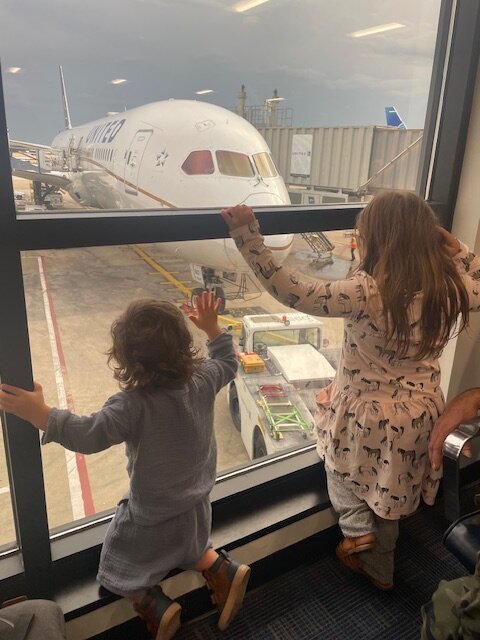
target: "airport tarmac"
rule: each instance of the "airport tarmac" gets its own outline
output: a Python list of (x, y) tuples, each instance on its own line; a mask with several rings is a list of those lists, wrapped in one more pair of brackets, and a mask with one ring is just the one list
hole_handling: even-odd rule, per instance
[[(88, 414), (99, 409), (108, 397), (119, 390), (107, 366), (105, 352), (108, 347), (110, 325), (132, 299), (146, 297), (161, 297), (180, 304), (186, 297), (151, 265), (159, 265), (190, 289), (196, 286), (191, 280), (189, 265), (176, 258), (160, 244), (148, 244), (140, 247), (126, 246), (28, 252), (22, 256), (29, 330), (34, 376), (43, 386), (47, 404), (67, 407), (79, 414)], [(66, 451), (58, 445), (50, 444), (42, 448), (49, 525), (54, 530), (75, 520), (112, 509), (128, 487), (123, 444), (93, 455), (85, 456)], [(335, 245), (333, 263), (322, 266), (315, 262), (313, 253), (301, 237), (297, 236), (287, 263), (311, 277), (334, 279), (345, 277), (351, 268), (349, 236), (343, 231), (326, 234)], [(232, 423), (225, 389), (218, 395), (215, 411), (215, 428), (218, 445), (218, 474), (248, 464), (249, 460), (240, 435)], [(260, 288), (253, 278), (249, 278), (246, 299), (228, 301), (226, 315), (231, 311), (233, 317), (246, 313), (289, 311)], [(3, 515), (0, 536), (0, 545), (15, 539), (3, 444), (0, 450), (0, 511)], [(330, 347), (340, 346), (343, 333), (342, 320), (324, 318), (324, 338), (328, 339)], [(204, 348), (204, 335), (192, 326), (196, 341)], [(226, 288), (227, 296), (234, 291), (229, 284)]]

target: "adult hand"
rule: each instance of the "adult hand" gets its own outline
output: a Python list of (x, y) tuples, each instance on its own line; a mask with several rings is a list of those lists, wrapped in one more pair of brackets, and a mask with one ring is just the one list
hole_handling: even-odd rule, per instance
[(446, 407), (443, 413), (437, 420), (435, 424), (430, 438), (429, 449), (429, 456), (432, 467), (436, 470), (439, 469), (442, 463), (442, 450), (443, 444), (447, 436), (455, 430), (462, 421), (471, 419), (477, 416), (477, 413), (480, 408), (480, 388), (476, 388), (464, 392), (453, 399)]
[(246, 205), (235, 205), (237, 206), (221, 210), (221, 215), (224, 220), (231, 231), (245, 225), (255, 221), (255, 216), (253, 210)]
[(0, 384), (0, 409), (17, 416), (29, 422), (38, 429), (45, 430), (47, 425), (48, 415), (51, 408), (45, 404), (42, 387), (40, 384), (35, 382), (33, 391), (28, 391), (24, 389), (5, 384)]
[(437, 225), (437, 231), (439, 232), (442, 246), (446, 253), (452, 258), (461, 250), (460, 241), (456, 238), (449, 232), (441, 226)]

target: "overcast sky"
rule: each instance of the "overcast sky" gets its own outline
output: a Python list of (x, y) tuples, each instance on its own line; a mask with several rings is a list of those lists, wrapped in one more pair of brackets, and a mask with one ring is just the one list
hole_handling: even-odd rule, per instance
[[(73, 125), (80, 124), (119, 110), (169, 98), (202, 99), (233, 109), (242, 83), (246, 86), (248, 105), (261, 105), (277, 88), (284, 107), (293, 109), (293, 124), (300, 126), (329, 126), (385, 124), (384, 107), (394, 104), (409, 128), (423, 128), (435, 44), (440, 0), (272, 0), (240, 14), (232, 10), (235, 0), (44, 0), (0, 0), (0, 49), (9, 133), (12, 138), (48, 144), (64, 125), (57, 65), (63, 65)], [(352, 38), (350, 32), (396, 21), (405, 27), (362, 38)], [(194, 94), (198, 89), (211, 89), (215, 92), (201, 98)], [(110, 84), (115, 77), (129, 80), (123, 86)], [(22, 67), (18, 74), (7, 73), (8, 67)]]

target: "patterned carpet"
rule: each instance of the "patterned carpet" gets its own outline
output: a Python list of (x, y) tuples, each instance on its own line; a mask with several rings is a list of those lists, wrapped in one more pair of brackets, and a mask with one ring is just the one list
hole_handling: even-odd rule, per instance
[[(185, 624), (174, 639), (181, 640), (317, 640), (418, 640), (421, 623), (420, 606), (428, 600), (441, 579), (453, 579), (467, 572), (442, 545), (442, 535), (448, 524), (443, 518), (440, 507), (422, 510), (414, 516), (402, 522), (397, 552), (395, 590), (390, 593), (379, 592), (365, 580), (352, 574), (340, 565), (331, 548), (319, 549), (319, 556), (278, 578), (247, 593), (242, 610), (227, 631), (221, 632), (216, 628), (217, 617), (212, 614)], [(137, 625), (128, 629), (123, 637), (139, 639), (145, 637)], [(108, 638), (120, 639), (118, 632)]]

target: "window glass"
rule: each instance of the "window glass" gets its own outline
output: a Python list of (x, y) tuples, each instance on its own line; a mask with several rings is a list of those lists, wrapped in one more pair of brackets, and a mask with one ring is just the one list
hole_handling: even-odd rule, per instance
[[(187, 208), (224, 206), (225, 202), (247, 202), (253, 206), (290, 204), (311, 205), (363, 201), (382, 187), (415, 189), (433, 58), (440, 0), (405, 0), (392, 5), (381, 0), (339, 1), (331, 11), (319, 2), (288, 3), (281, 0), (257, 3), (238, 1), (204, 3), (197, 0), (170, 2), (141, 2), (138, 8), (126, 0), (106, 0), (102, 9), (116, 20), (85, 20), (84, 5), (60, 5), (49, 0), (40, 4), (28, 0), (28, 12), (18, 2), (0, 11), (7, 120), (18, 211), (83, 208), (100, 209)], [(62, 109), (56, 65), (59, 59), (48, 43), (56, 42), (61, 49), (64, 78), (71, 111), (71, 129)], [(116, 68), (124, 71), (116, 78), (103, 45), (105, 24), (113, 41), (123, 43), (116, 53)], [(214, 167), (207, 151), (194, 151), (208, 142), (209, 149), (216, 149), (220, 173), (240, 180), (220, 181), (213, 177)], [(253, 158), (260, 177), (269, 178), (268, 191), (242, 178), (253, 176), (248, 157)], [(213, 176), (190, 189), (185, 189), (184, 174)], [(131, 28), (133, 16), (141, 26), (141, 37)], [(33, 190), (30, 178), (42, 176)], [(89, 49), (82, 46), (88, 32)], [(183, 14), (188, 11), (189, 21), (186, 27)], [(82, 50), (82, 64), (78, 63), (78, 50)], [(20, 45), (16, 33), (25, 34)], [(161, 86), (151, 78), (162, 78)]]
[[(48, 405), (69, 409), (79, 415), (88, 415), (100, 409), (107, 398), (119, 391), (107, 362), (111, 324), (134, 298), (165, 298), (180, 307), (206, 286), (215, 290), (226, 302), (219, 321), (233, 334), (236, 352), (255, 354), (260, 371), (242, 364), (235, 382), (217, 395), (215, 410), (215, 427), (218, 444), (218, 474), (247, 465), (261, 455), (275, 455), (314, 443), (313, 418), (316, 391), (330, 382), (337, 366), (344, 327), (340, 319), (309, 317), (279, 303), (260, 286), (231, 240), (218, 239), (202, 241), (23, 252), (22, 262), (34, 378), (42, 384)], [(113, 508), (128, 487), (124, 444), (90, 455), (75, 454), (52, 442), (41, 448), (45, 479), (49, 526), (53, 530)], [(351, 269), (349, 236), (342, 232), (327, 234), (280, 235), (267, 237), (267, 243), (277, 247), (278, 260), (299, 270), (308, 278), (343, 278)], [(302, 421), (280, 439), (265, 415), (258, 421), (259, 388), (271, 383), (280, 385), (301, 412)], [(205, 353), (205, 336), (188, 321), (196, 345)], [(310, 369), (299, 372), (291, 366), (303, 359)], [(232, 272), (211, 271), (227, 262), (232, 265)]]
[(15, 532), (13, 515), (11, 497), (4, 445), (4, 440), (2, 437), (0, 440), (0, 511), (1, 515), (0, 538), (0, 552), (15, 546), (16, 533)]
[(269, 178), (274, 177), (278, 174), (276, 170), (270, 155), (267, 153), (261, 153), (259, 154), (254, 154), (253, 158), (257, 171), (262, 178)]
[[(406, 0), (393, 6), (380, 0), (360, 0), (353, 10), (349, 0), (340, 0), (330, 12), (319, 2), (208, 3), (192, 0), (166, 3), (143, 1), (134, 9), (128, 0), (106, 0), (101, 9), (116, 20), (87, 20), (84, 6), (27, 2), (27, 8), (13, 3), (0, 9), (0, 24), (5, 26), (2, 42), (5, 94), (16, 207), (21, 217), (23, 212), (85, 208), (90, 210), (209, 207), (245, 202), (253, 206), (312, 205), (366, 201), (381, 187), (415, 189), (433, 56), (440, 0)], [(241, 365), (238, 385), (219, 394), (215, 416), (219, 445), (218, 472), (313, 442), (314, 390), (328, 381), (336, 367), (342, 341), (342, 321), (325, 318), (313, 326), (296, 327), (288, 315), (292, 311), (272, 299), (227, 251), (230, 240), (52, 251), (23, 254), (29, 328), (35, 377), (43, 382), (49, 403), (89, 414), (118, 389), (105, 361), (111, 322), (133, 297), (164, 296), (180, 304), (205, 285), (226, 294), (225, 324), (232, 329), (238, 348), (259, 357)], [(54, 444), (42, 448), (50, 528), (56, 528), (112, 508), (128, 485), (122, 445), (87, 457), (69, 454)], [(282, 390), (294, 395), (305, 421), (289, 433), (280, 433), (264, 411), (257, 424), (249, 419), (261, 405), (268, 410), (268, 388), (254, 376), (286, 375), (284, 348), (301, 348), (323, 363), (325, 373), (305, 379), (290, 373)], [(284, 260), (304, 272), (306, 277), (343, 278), (351, 271), (350, 233), (339, 231), (296, 235)], [(60, 48), (73, 119), (71, 127), (58, 99), (58, 75), (53, 72)], [(114, 75), (104, 48), (105, 28), (122, 45), (115, 60), (124, 77)], [(247, 319), (272, 314), (286, 315), (289, 324), (270, 326), (252, 332)], [(180, 284), (152, 275), (152, 259), (165, 268)], [(212, 268), (223, 274), (227, 266), (229, 275), (220, 281), (204, 280)], [(90, 44), (79, 66), (77, 52), (87, 32)], [(230, 178), (220, 180), (209, 149), (215, 149), (219, 173)], [(131, 28), (133, 12), (141, 27), (141, 37)], [(194, 28), (185, 27), (185, 9)]]
[[(253, 206), (312, 205), (364, 201), (382, 187), (415, 189), (441, 0), (405, 0), (391, 4), (381, 0), (339, 0), (326, 10), (325, 2), (272, 0), (267, 2), (179, 0), (172, 2), (104, 0), (101, 17), (93, 7), (69, 3), (27, 1), (2, 5), (0, 12), (4, 82), (11, 159), (18, 210), (38, 210), (64, 208), (125, 209), (218, 207), (230, 203), (247, 202)], [(218, 182), (207, 152), (195, 152), (190, 161), (202, 160), (200, 168), (183, 165), (192, 149), (222, 149), (217, 155), (221, 172), (233, 180)], [(62, 111), (57, 50), (61, 50), (64, 77), (71, 114), (71, 129)], [(112, 41), (123, 43), (116, 52), (114, 69), (104, 45), (106, 27)], [(259, 176), (269, 177), (268, 188), (243, 178), (253, 176), (247, 157), (254, 158)], [(185, 174), (211, 176), (186, 188)], [(43, 176), (33, 190), (31, 177)], [(269, 161), (270, 154), (278, 170), (277, 176)], [(110, 165), (102, 163), (114, 151)], [(77, 52), (80, 46), (83, 52), (79, 63)], [(46, 199), (54, 190), (58, 197)]]
[(220, 173), (224, 175), (240, 177), (249, 177), (254, 175), (253, 169), (249, 158), (247, 155), (228, 151), (216, 151), (217, 162)]
[(206, 150), (191, 152), (181, 167), (185, 173), (189, 175), (206, 175), (214, 173), (213, 159), (210, 151)]

